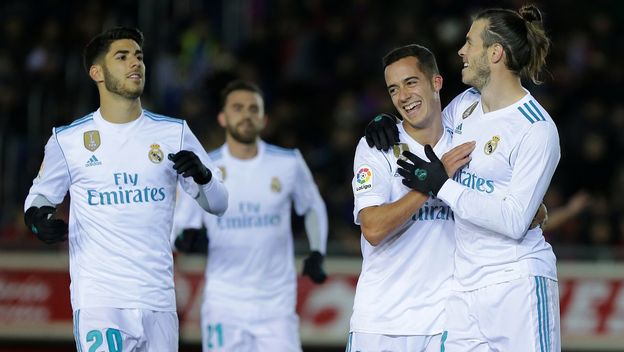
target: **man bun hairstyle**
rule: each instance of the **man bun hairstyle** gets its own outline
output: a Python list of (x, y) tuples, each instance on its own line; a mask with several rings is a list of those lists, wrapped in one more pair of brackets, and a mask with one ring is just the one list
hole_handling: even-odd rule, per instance
[(477, 14), (474, 20), (484, 19), (488, 21), (487, 28), (481, 33), (485, 48), (498, 42), (503, 48), (507, 58), (505, 63), (508, 69), (517, 74), (529, 78), (534, 84), (541, 84), (540, 75), (542, 70), (546, 63), (546, 59), (551, 43), (543, 27), (543, 17), (539, 9), (533, 5), (525, 5), (517, 11), (499, 8), (487, 9)]

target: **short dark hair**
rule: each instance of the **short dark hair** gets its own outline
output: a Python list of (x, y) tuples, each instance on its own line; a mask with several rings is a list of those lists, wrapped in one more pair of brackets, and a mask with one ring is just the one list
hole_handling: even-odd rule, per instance
[(241, 90), (249, 91), (257, 94), (263, 97), (263, 93), (259, 86), (251, 82), (239, 79), (229, 82), (221, 92), (220, 96), (221, 100), (221, 104), (220, 107), (222, 111), (225, 106), (226, 100), (229, 94), (234, 91)]
[(391, 64), (405, 57), (417, 57), (419, 69), (430, 79), (433, 75), (439, 74), (439, 70), (437, 64), (434, 54), (426, 47), (416, 44), (409, 44), (392, 50), (383, 57), (382, 61), (383, 69), (384, 69)]
[(107, 53), (110, 48), (111, 43), (117, 40), (126, 39), (130, 39), (136, 42), (141, 47), (142, 47), (144, 39), (143, 33), (139, 29), (126, 27), (115, 27), (107, 30), (94, 37), (86, 46), (83, 53), (83, 63), (86, 71), (89, 72), (90, 67), (103, 55)]

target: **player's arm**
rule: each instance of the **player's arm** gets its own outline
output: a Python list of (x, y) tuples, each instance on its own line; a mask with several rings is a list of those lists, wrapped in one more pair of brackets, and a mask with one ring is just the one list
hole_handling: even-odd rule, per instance
[(38, 174), (34, 180), (24, 204), (24, 220), (29, 230), (42, 241), (49, 244), (65, 241), (67, 239), (68, 225), (63, 220), (54, 218), (57, 205), (61, 203), (66, 194), (70, 184), (70, 179), (67, 165), (59, 145), (55, 134), (53, 134), (47, 143), (45, 149), (44, 159)]
[(452, 208), (456, 215), (475, 224), (514, 239), (519, 239), (524, 236), (541, 203), (555, 170), (560, 157), (559, 139), (555, 125), (550, 122), (545, 123), (536, 123), (532, 125), (514, 151), (511, 162), (513, 167), (511, 180), (507, 192), (502, 195), (487, 194), (465, 187), (450, 179), (446, 181), (438, 192), (438, 196)]
[[(181, 149), (179, 152), (170, 154), (168, 157), (173, 163), (172, 167), (183, 177), (180, 181), (183, 190), (192, 196), (202, 208), (208, 212), (219, 216), (223, 214), (227, 208), (228, 204), (228, 193), (223, 183), (219, 169), (215, 167), (210, 158), (184, 121), (184, 129)], [(199, 187), (197, 190), (189, 184), (191, 178)]]
[(326, 253), (328, 230), (328, 219), (326, 207), (311, 173), (299, 151), (295, 149), (296, 157), (296, 166), (297, 173), (296, 178), (302, 184), (308, 185), (305, 187), (296, 187), (293, 196), (293, 200), (296, 213), (304, 216), (304, 224), (310, 248), (310, 253), (304, 261), (303, 271), (303, 275), (309, 276), (312, 281), (316, 283), (321, 283), (325, 281), (327, 276), (323, 268), (323, 260)]
[(381, 243), (384, 239), (397, 232), (404, 224), (408, 222), (411, 218), (423, 205), (430, 196), (414, 191), (410, 191), (400, 199), (394, 202), (380, 205), (366, 207), (359, 212), (359, 218), (361, 230), (364, 237), (372, 246), (376, 246)]
[(428, 196), (413, 191), (398, 200), (391, 202), (392, 185), (394, 174), (394, 157), (367, 146), (367, 142), (362, 138), (357, 147), (354, 160), (354, 177), (352, 183), (354, 198), (354, 222), (361, 227), (362, 235), (371, 245), (375, 246), (394, 233), (403, 225), (408, 222), (411, 217), (427, 200)]
[(208, 244), (208, 240), (206, 228), (204, 224), (204, 215), (207, 215), (203, 208), (188, 194), (182, 190), (179, 185), (176, 194), (176, 200), (171, 237), (171, 242), (174, 250), (185, 253), (199, 253), (203, 254), (207, 253)]

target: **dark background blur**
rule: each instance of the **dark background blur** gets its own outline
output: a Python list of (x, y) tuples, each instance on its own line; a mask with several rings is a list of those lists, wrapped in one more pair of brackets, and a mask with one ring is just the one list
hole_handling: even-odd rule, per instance
[[(518, 9), (524, 1), (426, 1), (236, 0), (214, 1), (186, 0), (106, 1), (100, 0), (30, 1), (2, 1), (0, 9), (0, 249), (66, 250), (65, 245), (58, 247), (43, 246), (27, 233), (22, 223), (23, 200), (43, 158), (43, 147), (53, 127), (67, 124), (98, 108), (97, 90), (82, 67), (81, 52), (88, 39), (112, 25), (138, 26), (146, 36), (144, 47), (148, 76), (143, 102), (146, 109), (186, 120), (208, 150), (223, 143), (223, 132), (216, 123), (219, 90), (233, 77), (256, 81), (264, 91), (270, 122), (263, 137), (271, 143), (300, 149), (313, 172), (328, 207), (330, 223), (329, 255), (359, 255), (359, 230), (352, 222), (353, 199), (350, 186), (354, 150), (367, 122), (378, 112), (394, 112), (383, 81), (381, 57), (395, 46), (418, 42), (434, 50), (444, 79), (443, 104), (465, 89), (460, 80), (461, 61), (456, 54), (470, 25), (469, 15), (479, 8), (495, 5)], [(621, 98), (624, 69), (624, 1), (569, 2), (560, 0), (535, 3), (544, 11), (546, 28), (553, 41), (544, 86), (527, 86), (556, 120), (560, 135), (562, 158), (545, 201), (550, 210), (552, 221), (545, 233), (561, 259), (624, 259), (624, 104)], [(297, 230), (299, 250), (306, 248), (305, 237)]]

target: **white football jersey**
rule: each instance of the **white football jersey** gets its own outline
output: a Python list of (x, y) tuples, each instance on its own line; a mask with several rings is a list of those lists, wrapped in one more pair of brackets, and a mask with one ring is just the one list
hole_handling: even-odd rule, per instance
[(210, 202), (227, 204), (227, 193), (221, 183), (219, 170), (214, 167), (204, 149), (188, 127), (185, 121), (155, 114), (144, 110), (139, 118), (129, 123), (117, 124), (106, 122), (98, 110), (66, 126), (55, 128), (45, 148), (44, 161), (25, 202), (25, 209), (29, 208), (37, 198), (42, 196), (55, 205), (62, 202), (68, 190), (70, 195), (69, 234), (71, 297), (73, 310), (95, 307), (134, 308), (158, 311), (176, 311), (173, 276), (173, 266), (170, 237), (175, 200), (176, 185), (178, 181), (195, 199), (199, 193), (199, 186), (189, 178), (178, 176), (166, 155), (183, 150), (192, 150), (213, 173), (214, 177), (208, 184), (201, 186)]
[(226, 320), (237, 322), (250, 322), (294, 314), (296, 299), (296, 277), (291, 219), (292, 204), (297, 215), (302, 215), (313, 209), (319, 211), (319, 216), (325, 220), (319, 251), (325, 253), (327, 231), (325, 206), (311, 173), (298, 150), (278, 147), (259, 140), (257, 156), (250, 159), (239, 159), (231, 156), (227, 143), (209, 154), (216, 166), (221, 170), (225, 184), (229, 191), (229, 207), (222, 217), (197, 213), (197, 206), (190, 204), (187, 197), (180, 197), (176, 211), (176, 222), (174, 229), (178, 232), (186, 227), (198, 227), (197, 215), (204, 216), (203, 222), (206, 226), (209, 239), (208, 259), (205, 277), (204, 306), (228, 313), (220, 315)]
[[(452, 260), (454, 250), (453, 227), (453, 214), (450, 208), (440, 200), (431, 196), (406, 225), (395, 235), (388, 237), (375, 247), (371, 245), (361, 236), (361, 248), (363, 259), (362, 268), (357, 285), (350, 327), (350, 332), (357, 332), (394, 335), (432, 335), (443, 333), (445, 299), (449, 293), (453, 267)], [(382, 152), (368, 146), (364, 138), (359, 141), (354, 162), (354, 176), (352, 184), (355, 201), (354, 212), (355, 223), (359, 224), (358, 214), (363, 208), (395, 202), (411, 190), (402, 183), (403, 177), (397, 173), (397, 159), (403, 150), (408, 150), (427, 161), (423, 146), (410, 137), (400, 123), (399, 128), (400, 144), (387, 152)], [(440, 157), (448, 150), (451, 143), (451, 132), (447, 128), (433, 151)]]
[(529, 92), (517, 102), (505, 108), (484, 114), (480, 94), (474, 89), (469, 89), (454, 99), (443, 111), (444, 120), (451, 122), (454, 130), (453, 146), (469, 141), (476, 141), (476, 148), (472, 153), (470, 163), (456, 174), (453, 181), (447, 181), (437, 195), (451, 206), (455, 214), (455, 225), (456, 249), (454, 274), (460, 290), (470, 290), (527, 276), (542, 276), (556, 280), (555, 257), (551, 247), (545, 240), (540, 228), (527, 230), (548, 187), (560, 157), (560, 150), (557, 128), (549, 115)]

